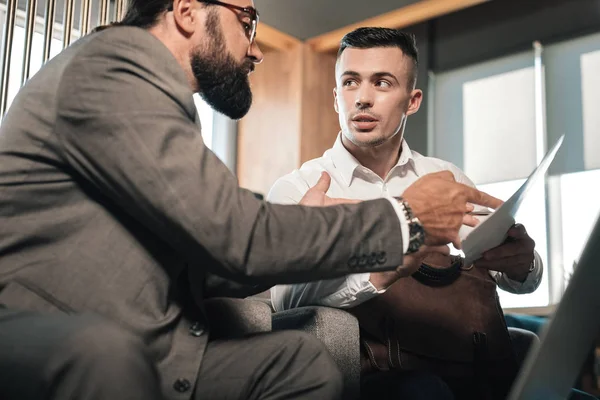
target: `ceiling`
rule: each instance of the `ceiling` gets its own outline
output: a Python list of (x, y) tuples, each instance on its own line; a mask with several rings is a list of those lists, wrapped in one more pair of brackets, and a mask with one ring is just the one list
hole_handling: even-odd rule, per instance
[[(372, 0), (368, 1), (362, 0), (254, 0), (256, 6), (259, 11), (262, 22), (299, 39), (303, 40), (317, 36), (359, 21), (401, 8), (407, 5), (419, 2), (419, 0)], [(62, 22), (64, 6), (64, 0), (56, 0), (56, 22)], [(81, 0), (75, 0), (74, 26), (78, 26)], [(99, 0), (92, 0), (92, 21), (96, 22), (99, 4)], [(37, 0), (37, 14), (43, 18), (46, 0)], [(18, 0), (19, 9), (24, 10), (28, 0)], [(0, 0), (0, 3), (6, 4), (6, 0)]]
[[(261, 22), (299, 39), (303, 40), (311, 38), (360, 21), (386, 13), (420, 1), (419, 0), (282, 0), (254, 0), (261, 17)], [(62, 22), (65, 0), (56, 0), (56, 19), (58, 23)], [(96, 24), (100, 0), (91, 0), (92, 14), (92, 25)], [(80, 14), (81, 0), (74, 0), (75, 5), (74, 16), (74, 26), (78, 26)], [(43, 18), (46, 0), (37, 0), (37, 15)], [(28, 0), (18, 0), (19, 9), (24, 10)], [(7, 0), (0, 0), (5, 5)], [(114, 4), (114, 0), (109, 1)]]
[(289, 0), (254, 0), (256, 7), (260, 12), (261, 22), (302, 40), (308, 39), (363, 20), (419, 2), (419, 0)]

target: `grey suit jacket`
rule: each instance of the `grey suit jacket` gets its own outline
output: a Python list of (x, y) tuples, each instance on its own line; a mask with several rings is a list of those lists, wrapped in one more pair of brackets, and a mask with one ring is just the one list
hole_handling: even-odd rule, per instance
[(10, 307), (42, 312), (95, 313), (117, 322), (141, 335), (151, 350), (159, 370), (165, 395), (172, 399), (188, 399), (191, 393), (179, 393), (172, 388), (177, 378), (196, 380), (210, 328), (201, 307), (207, 295), (245, 295), (264, 290), (265, 286), (336, 277), (353, 272), (389, 270), (402, 263), (401, 229), (395, 212), (386, 199), (354, 205), (319, 208), (273, 205), (257, 200), (251, 192), (239, 188), (236, 179), (211, 151), (204, 146), (195, 118), (197, 114), (185, 73), (167, 48), (151, 34), (139, 28), (116, 27), (84, 37), (45, 65), (18, 94), (0, 127), (0, 302)]

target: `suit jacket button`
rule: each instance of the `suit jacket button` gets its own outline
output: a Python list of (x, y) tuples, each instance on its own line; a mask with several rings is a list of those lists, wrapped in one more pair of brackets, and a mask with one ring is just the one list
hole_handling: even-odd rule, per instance
[(358, 261), (359, 261), (357, 257), (355, 256), (354, 256), (350, 258), (348, 262), (348, 266), (351, 268), (356, 268), (358, 265)]
[(181, 379), (177, 379), (173, 385), (173, 388), (178, 392), (183, 393), (189, 391), (191, 388), (191, 384), (189, 380), (179, 378)]
[(385, 264), (387, 261), (387, 256), (385, 251), (381, 251), (383, 252), (379, 252), (379, 253), (377, 256), (377, 263), (381, 265)]
[(195, 322), (190, 326), (189, 331), (189, 332), (192, 336), (199, 337), (205, 332), (200, 323), (196, 322)]
[(359, 267), (363, 268), (367, 266), (368, 260), (368, 256), (364, 255), (362, 255), (359, 259)]
[(376, 265), (377, 261), (377, 254), (373, 252), (373, 253), (370, 254), (368, 258), (368, 265), (372, 267)]

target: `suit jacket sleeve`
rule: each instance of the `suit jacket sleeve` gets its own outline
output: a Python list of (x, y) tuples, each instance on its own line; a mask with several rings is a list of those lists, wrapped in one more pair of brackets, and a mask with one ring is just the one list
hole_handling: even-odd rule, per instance
[[(392, 204), (383, 198), (358, 204), (321, 208), (270, 204), (256, 199), (252, 192), (239, 188), (237, 181), (227, 168), (203, 143), (199, 128), (194, 122), (195, 110), (185, 74), (165, 46), (143, 29), (112, 28), (103, 32), (77, 54), (67, 68), (59, 86), (55, 131), (61, 141), (63, 157), (82, 181), (98, 190), (111, 202), (143, 224), (193, 264), (207, 253), (218, 262), (199, 266), (217, 275), (248, 284), (290, 283), (335, 277), (355, 272), (391, 270), (402, 263), (401, 227)], [(356, 263), (374, 252), (386, 255), (378, 264)]]

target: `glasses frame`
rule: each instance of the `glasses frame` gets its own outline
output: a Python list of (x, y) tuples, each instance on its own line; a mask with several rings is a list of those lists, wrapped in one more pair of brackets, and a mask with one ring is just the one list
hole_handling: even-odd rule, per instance
[(202, 3), (217, 5), (225, 7), (237, 14), (239, 20), (239, 13), (237, 12), (248, 14), (251, 20), (250, 31), (246, 33), (251, 45), (255, 41), (257, 28), (259, 21), (259, 14), (257, 10), (253, 7), (243, 7), (227, 3), (217, 0), (197, 0)]
[[(251, 20), (250, 32), (246, 34), (252, 45), (256, 37), (256, 33), (259, 20), (259, 14), (257, 10), (253, 7), (242, 7), (227, 3), (216, 0), (196, 0), (202, 3), (222, 6), (227, 8), (238, 15), (239, 20), (239, 15), (237, 11), (248, 14)], [(168, 11), (173, 11), (173, 4), (171, 3), (167, 10)]]

